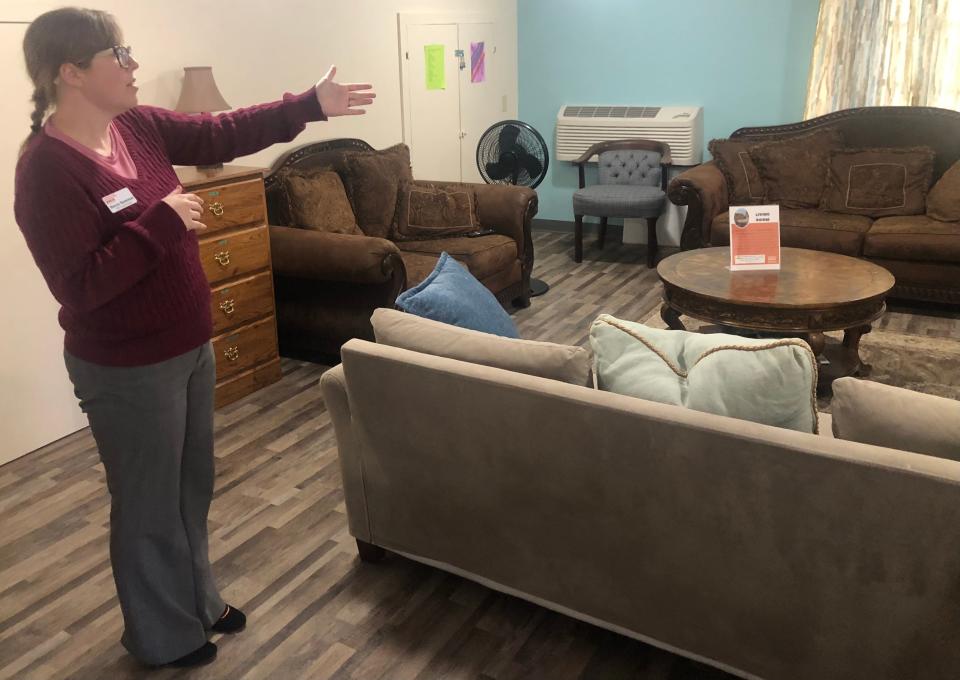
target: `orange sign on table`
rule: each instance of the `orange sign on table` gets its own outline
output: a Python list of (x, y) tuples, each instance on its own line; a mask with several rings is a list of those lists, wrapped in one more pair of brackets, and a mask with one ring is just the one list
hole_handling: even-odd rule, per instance
[(756, 205), (754, 206), (730, 206), (729, 211), (730, 235), (730, 271), (780, 269), (780, 232), (779, 205)]

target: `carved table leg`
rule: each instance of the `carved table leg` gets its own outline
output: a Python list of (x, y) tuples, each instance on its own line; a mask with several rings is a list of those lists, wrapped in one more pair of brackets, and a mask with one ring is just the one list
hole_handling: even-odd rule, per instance
[(666, 302), (664, 302), (661, 307), (660, 312), (661, 319), (666, 323), (669, 329), (676, 330), (686, 330), (685, 326), (680, 320), (680, 314)]
[(859, 346), (862, 336), (871, 332), (872, 326), (868, 324), (844, 330), (843, 345), (850, 359), (856, 367), (852, 375), (865, 376), (869, 375), (870, 370), (870, 366), (862, 362), (859, 353)]
[(810, 346), (815, 356), (818, 357), (822, 354), (826, 344), (826, 336), (821, 332), (813, 332), (805, 335), (803, 338)]
[(862, 362), (859, 355), (859, 344), (862, 336), (871, 331), (871, 325), (863, 325), (844, 330), (843, 342), (830, 341), (823, 352), (823, 361), (820, 365), (818, 389), (822, 392), (831, 391), (833, 381), (841, 377), (852, 376), (866, 377), (869, 373), (870, 367)]

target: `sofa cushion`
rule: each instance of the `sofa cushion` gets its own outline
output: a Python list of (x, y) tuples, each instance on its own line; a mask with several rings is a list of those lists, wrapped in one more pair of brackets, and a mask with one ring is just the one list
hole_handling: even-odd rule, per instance
[(591, 356), (585, 348), (544, 342), (502, 337), (458, 327), (392, 309), (380, 308), (374, 311), (371, 320), (377, 342), (410, 350), (552, 379), (578, 385), (590, 385)]
[(927, 215), (935, 219), (946, 221), (960, 221), (960, 161), (957, 161), (948, 169), (934, 185), (927, 196), (927, 202), (926, 207)]
[(461, 235), (479, 229), (475, 191), (468, 185), (439, 184), (404, 180), (400, 182), (398, 193), (398, 205), (393, 234), (394, 240), (425, 239), (433, 239)]
[(896, 283), (890, 295), (896, 297), (960, 305), (960, 262), (910, 261), (902, 259), (884, 258), (866, 258), (890, 272), (894, 276)]
[(866, 235), (863, 252), (865, 256), (875, 258), (884, 258), (917, 261), (932, 261), (960, 263), (960, 222), (945, 222), (933, 219), (924, 214), (915, 216), (887, 217), (877, 220)]
[(817, 432), (816, 394), (817, 364), (809, 345), (796, 337), (771, 340), (751, 339), (725, 334), (703, 334), (651, 328), (639, 323), (625, 321), (603, 314), (591, 326), (590, 341), (595, 357), (594, 373), (599, 389), (658, 402), (684, 406), (691, 409), (806, 432)]
[(343, 162), (343, 179), (360, 228), (366, 235), (384, 238), (389, 238), (395, 218), (400, 180), (412, 180), (409, 149), (405, 144), (398, 144), (383, 150), (344, 153)]
[(764, 203), (775, 203), (788, 208), (819, 207), (824, 189), (830, 152), (841, 145), (842, 137), (837, 129), (826, 129), (786, 139), (758, 144), (750, 147), (749, 151), (764, 185)]
[(833, 382), (833, 396), (831, 404), (833, 431), (836, 438), (921, 453), (960, 461), (960, 401), (915, 392), (901, 388), (852, 378), (841, 378)]
[(896, 215), (913, 215), (923, 213), (933, 171), (934, 151), (928, 147), (879, 149), (836, 149), (831, 153), (828, 167), (827, 184), (820, 206), (824, 210), (877, 217)]
[(514, 322), (491, 292), (445, 251), (440, 256), (434, 269), (420, 284), (402, 293), (396, 298), (396, 306), (405, 311), (427, 318), (461, 327), (511, 338), (519, 337)]
[(433, 270), (437, 264), (438, 256), (436, 255), (405, 251), (401, 250), (400, 255), (405, 267), (406, 275), (406, 288), (410, 288), (414, 287), (423, 281)]
[[(826, 212), (818, 209), (790, 209), (782, 208), (780, 212), (781, 228), (781, 246), (825, 251), (854, 256), (859, 256), (862, 251), (863, 241), (873, 222), (869, 217)], [(725, 211), (714, 218), (711, 228), (711, 245), (729, 245), (729, 215)]]
[(292, 169), (283, 172), (280, 182), (291, 225), (324, 232), (359, 235), (363, 233), (359, 228), (340, 176), (332, 170), (300, 170)]
[(758, 145), (754, 142), (731, 139), (715, 139), (710, 141), (708, 148), (718, 167), (725, 177), (728, 191), (728, 200), (731, 205), (746, 204), (757, 204), (762, 202), (764, 197), (764, 189), (763, 182), (749, 153), (749, 148)]
[(483, 280), (499, 271), (509, 268), (517, 259), (517, 244), (512, 238), (499, 234), (492, 234), (475, 238), (455, 237), (438, 239), (410, 241), (398, 241), (397, 245), (403, 256), (407, 253), (415, 253), (437, 257), (443, 252), (447, 252), (458, 261), (464, 264), (477, 279)]

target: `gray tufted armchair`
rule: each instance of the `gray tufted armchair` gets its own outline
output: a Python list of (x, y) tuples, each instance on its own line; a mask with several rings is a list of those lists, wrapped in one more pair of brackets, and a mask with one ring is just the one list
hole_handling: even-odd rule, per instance
[[(649, 140), (633, 139), (601, 142), (592, 146), (575, 162), (579, 170), (579, 190), (573, 194), (573, 207), (575, 218), (575, 262), (581, 262), (583, 249), (583, 215), (592, 215), (601, 217), (598, 246), (603, 249), (608, 217), (646, 218), (648, 226), (648, 267), (655, 266), (657, 245), (656, 222), (666, 203), (665, 184), (666, 174), (662, 168), (672, 163), (669, 144)], [(585, 187), (584, 164), (595, 156), (599, 156), (598, 170), (599, 184)]]

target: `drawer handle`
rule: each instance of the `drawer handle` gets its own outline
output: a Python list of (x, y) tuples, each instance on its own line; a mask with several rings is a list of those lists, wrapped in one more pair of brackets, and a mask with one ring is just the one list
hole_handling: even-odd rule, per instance
[(225, 349), (224, 351), (224, 355), (227, 360), (231, 362), (237, 361), (239, 357), (239, 349), (236, 345)]
[(220, 303), (219, 307), (224, 314), (229, 317), (235, 312), (235, 303), (233, 299), (229, 299)]
[(224, 213), (224, 205), (218, 201), (210, 204), (209, 208), (211, 213), (218, 217), (222, 216)]
[(220, 251), (213, 255), (214, 259), (220, 264), (220, 266), (224, 267), (230, 264), (230, 251)]

